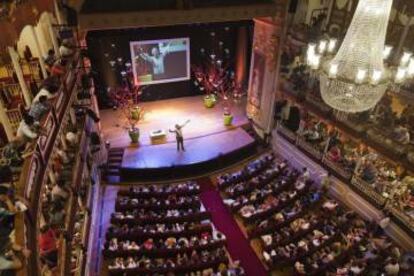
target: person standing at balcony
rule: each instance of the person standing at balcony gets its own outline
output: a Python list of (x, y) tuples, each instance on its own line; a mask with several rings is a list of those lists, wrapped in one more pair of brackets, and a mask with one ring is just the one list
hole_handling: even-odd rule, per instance
[(59, 88), (58, 86), (52, 85), (43, 85), (43, 86), (33, 99), (32, 104), (38, 102), (41, 96), (46, 96), (48, 100), (49, 99), (55, 98), (57, 96), (57, 92)]
[(16, 136), (26, 142), (29, 142), (37, 138), (38, 138), (38, 134), (36, 131), (36, 123), (33, 117), (27, 114), (23, 114), (23, 120), (21, 121), (17, 130), (17, 132)]
[(28, 114), (24, 114), (23, 119), (20, 123), (18, 129), (17, 128), (16, 138), (21, 140), (24, 145), (25, 143), (25, 148), (23, 152), (26, 153), (30, 152), (30, 151), (36, 140), (39, 136), (44, 134), (41, 129), (39, 123), (40, 122), (35, 121), (33, 117)]
[(29, 115), (33, 117), (35, 121), (40, 121), (42, 118), (50, 109), (51, 108), (49, 103), (48, 102), (48, 97), (45, 95), (41, 95), (38, 101), (34, 102), (31, 106), (29, 113)]

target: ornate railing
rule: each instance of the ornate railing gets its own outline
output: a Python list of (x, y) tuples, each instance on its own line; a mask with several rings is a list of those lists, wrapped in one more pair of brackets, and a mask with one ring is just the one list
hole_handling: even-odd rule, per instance
[(16, 109), (12, 109), (6, 110), (7, 117), (12, 128), (14, 132), (15, 134), (17, 130), (22, 119), (22, 116), (20, 111), (19, 108), (14, 108)]
[(74, 63), (67, 66), (68, 73), (63, 79), (58, 98), (54, 100), (53, 107), (41, 124), (47, 135), (39, 137), (32, 156), (24, 162), (20, 179), (18, 194), (27, 199), (30, 204), (28, 213), (21, 219), (16, 221), (16, 238), (17, 242), (24, 244), (30, 249), (31, 253), (26, 265), (23, 269), (18, 272), (18, 275), (40, 275), (40, 266), (39, 251), (37, 241), (39, 229), (38, 227), (41, 208), (40, 198), (46, 179), (46, 174), (53, 149), (58, 142), (57, 137), (62, 132), (63, 118), (70, 117), (70, 111), (73, 100), (76, 98), (76, 90), (75, 83), (81, 75), (78, 70), (81, 60), (77, 54), (73, 59)]

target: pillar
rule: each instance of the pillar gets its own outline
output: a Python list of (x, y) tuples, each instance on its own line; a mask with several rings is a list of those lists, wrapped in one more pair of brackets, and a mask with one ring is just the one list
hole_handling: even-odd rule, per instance
[(329, 25), (329, 23), (331, 19), (333, 8), (335, 4), (336, 0), (330, 0), (329, 6), (328, 7), (327, 16), (325, 20), (325, 22), (323, 28), (326, 31), (330, 31), (328, 30), (327, 29)]
[(285, 11), (280, 13), (272, 19), (266, 18), (254, 19), (254, 32), (250, 71), (248, 94), (247, 113), (248, 117), (252, 120), (256, 132), (263, 138), (271, 134), (274, 123), (274, 105), (276, 98), (277, 87), (278, 83), (280, 58), (282, 50), (282, 42), (286, 33), (287, 11), (287, 6)]
[(29, 107), (31, 104), (32, 100), (32, 96), (27, 86), (19, 61), (19, 56), (15, 49), (11, 47), (8, 47), (8, 51), (13, 65), (14, 71), (16, 74), (23, 96), (24, 101), (26, 106)]
[(61, 25), (65, 24), (65, 23), (62, 16), (59, 6), (58, 2), (57, 0), (53, 0), (54, 4), (55, 16), (56, 14), (57, 21), (59, 25)]
[(4, 106), (2, 101), (0, 99), (0, 121), (5, 131), (8, 141), (11, 141), (14, 137), (14, 132), (7, 115), (6, 109)]
[[(404, 26), (403, 31), (400, 38), (398, 45), (395, 51), (395, 55), (394, 56), (396, 60), (396, 62), (399, 62), (403, 49), (404, 44), (409, 33), (410, 27), (411, 27), (411, 23), (414, 18), (414, 17), (409, 16), (408, 15), (405, 23), (404, 21)], [(397, 14), (397, 19), (395, 20), (399, 20)]]
[(59, 46), (55, 31), (53, 28), (53, 26), (51, 20), (51, 16), (48, 16), (47, 21), (47, 26), (52, 42), (56, 57), (60, 57)]
[(42, 74), (45, 78), (48, 75), (47, 72), (45, 63), (43, 59), (43, 55), (41, 49), (37, 34), (33, 26), (30, 26), (30, 29), (32, 33), (33, 39), (34, 37), (35, 46), (35, 50), (37, 53), (37, 54), (42, 72)]

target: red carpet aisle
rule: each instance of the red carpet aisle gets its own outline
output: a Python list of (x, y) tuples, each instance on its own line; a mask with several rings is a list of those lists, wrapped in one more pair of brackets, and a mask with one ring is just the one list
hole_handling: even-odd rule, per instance
[(240, 260), (242, 266), (245, 270), (247, 276), (263, 276), (267, 275), (266, 271), (262, 264), (253, 250), (250, 246), (249, 241), (244, 236), (229, 210), (225, 206), (218, 191), (214, 187), (209, 178), (203, 178), (198, 181), (201, 188), (201, 199), (203, 204), (208, 211), (212, 213), (212, 220), (217, 229), (227, 236), (227, 248), (233, 260)]

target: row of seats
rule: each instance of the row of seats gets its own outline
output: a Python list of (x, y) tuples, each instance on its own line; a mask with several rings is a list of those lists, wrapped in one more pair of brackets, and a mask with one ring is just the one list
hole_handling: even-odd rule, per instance
[(244, 275), (243, 270), (229, 261), (226, 249), (226, 238), (222, 233), (218, 232), (210, 222), (211, 214), (203, 210), (199, 197), (200, 188), (195, 182), (163, 186), (152, 185), (148, 187), (143, 186), (120, 190), (116, 201), (115, 210), (111, 217), (111, 223), (106, 234), (106, 241), (103, 247), (103, 253), (110, 275), (149, 275), (173, 273), (179, 275), (190, 273), (203, 273), (203, 275)]
[[(373, 230), (376, 224), (368, 224), (355, 213), (342, 206), (314, 185), (306, 168), (299, 172), (288, 165), (287, 161), (274, 157), (272, 161), (254, 171), (250, 171), (250, 177), (245, 177), (243, 181), (239, 181), (226, 184), (222, 191), (223, 200), (232, 211), (234, 215), (241, 218), (251, 239), (259, 239), (261, 250), (261, 258), (270, 270), (278, 269), (294, 266), (294, 273), (300, 275), (363, 275), (367, 275), (392, 274), (397, 258), (391, 251), (401, 252), (381, 231)], [(375, 260), (380, 261), (379, 265), (374, 265), (365, 258), (367, 254), (375, 254)], [(244, 187), (244, 192), (240, 193), (229, 192), (240, 186)], [(258, 158), (260, 164), (267, 159), (265, 155)], [(341, 271), (347, 271), (343, 274), (334, 274)], [(265, 173), (271, 171), (278, 171), (278, 173)], [(380, 241), (381, 245), (376, 245), (376, 241)], [(252, 179), (254, 188), (247, 188), (252, 186)]]

